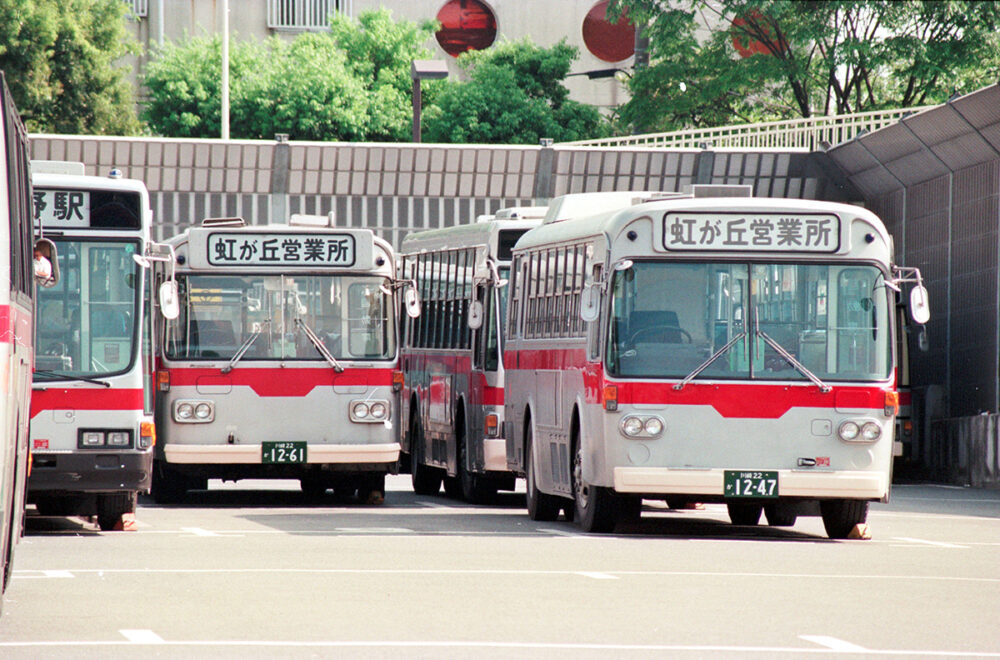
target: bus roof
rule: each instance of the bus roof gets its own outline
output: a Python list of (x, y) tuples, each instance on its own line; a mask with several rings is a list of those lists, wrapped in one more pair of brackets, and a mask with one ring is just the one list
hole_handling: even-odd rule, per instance
[(500, 232), (505, 230), (526, 231), (538, 226), (541, 222), (541, 216), (528, 219), (491, 217), (487, 216), (478, 222), (439, 229), (410, 233), (403, 240), (400, 246), (399, 254), (412, 254), (434, 250), (460, 249), (482, 245), (496, 246)]

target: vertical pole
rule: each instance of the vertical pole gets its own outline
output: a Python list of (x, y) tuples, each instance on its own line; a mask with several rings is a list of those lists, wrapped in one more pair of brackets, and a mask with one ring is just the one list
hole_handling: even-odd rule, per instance
[(412, 134), (412, 141), (415, 143), (421, 143), (421, 108), (422, 104), (420, 79), (414, 78), (412, 84), (412, 97), (413, 111)]
[(228, 140), (230, 136), (229, 115), (229, 4), (228, 0), (222, 0), (222, 62), (221, 85), (221, 139)]
[(164, 4), (166, 0), (157, 0), (157, 9), (158, 13), (157, 20), (157, 40), (160, 47), (164, 46)]

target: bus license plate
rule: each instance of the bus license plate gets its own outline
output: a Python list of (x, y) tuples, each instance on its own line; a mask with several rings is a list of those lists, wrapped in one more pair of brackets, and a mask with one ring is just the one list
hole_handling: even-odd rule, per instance
[(724, 474), (724, 496), (728, 498), (777, 498), (779, 494), (778, 485), (778, 471), (734, 471), (726, 470)]
[(286, 441), (282, 442), (262, 442), (262, 464), (275, 464), (306, 463), (307, 443), (303, 441)]

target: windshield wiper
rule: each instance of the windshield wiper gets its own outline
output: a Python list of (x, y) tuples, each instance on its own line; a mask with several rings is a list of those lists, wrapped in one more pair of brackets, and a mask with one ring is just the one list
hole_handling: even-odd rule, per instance
[(300, 318), (295, 318), (294, 323), (301, 328), (307, 337), (320, 353), (334, 369), (338, 373), (342, 373), (344, 368), (333, 356), (312, 329)]
[(746, 332), (744, 331), (735, 336), (725, 345), (717, 351), (696, 368), (681, 381), (673, 385), (673, 390), (681, 390), (692, 380), (712, 363), (733, 346), (737, 342), (741, 339), (746, 337)]
[[(231, 359), (228, 364), (220, 369), (221, 374), (227, 374), (232, 371), (233, 367), (237, 364), (261, 333), (259, 329), (252, 332), (250, 336), (245, 340)], [(261, 322), (260, 325), (262, 326), (270, 323), (270, 319)]]
[(94, 378), (80, 375), (71, 375), (49, 370), (35, 370), (34, 374), (44, 375), (60, 379), (61, 380), (77, 380), (94, 384), (100, 385), (107, 388), (111, 388), (111, 383)]
[(758, 330), (757, 334), (781, 356), (811, 381), (824, 393), (831, 391), (831, 387), (827, 385), (804, 365), (778, 343), (762, 331)]

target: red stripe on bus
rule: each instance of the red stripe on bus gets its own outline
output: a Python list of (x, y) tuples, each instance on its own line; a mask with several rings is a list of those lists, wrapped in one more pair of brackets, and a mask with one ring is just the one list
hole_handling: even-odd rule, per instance
[(307, 396), (315, 387), (346, 386), (392, 386), (392, 368), (367, 369), (348, 369), (338, 374), (331, 368), (314, 369), (298, 368), (273, 369), (238, 367), (228, 374), (220, 374), (219, 368), (169, 368), (171, 386), (243, 386), (251, 388), (259, 397), (289, 396)]
[(69, 409), (79, 411), (92, 410), (96, 411), (127, 410), (144, 411), (143, 389), (85, 388), (47, 388), (33, 390), (31, 397), (30, 412), (31, 419), (43, 411)]
[(506, 369), (534, 370), (539, 369), (582, 371), (586, 402), (594, 404), (602, 403), (601, 395), (604, 385), (617, 385), (619, 404), (691, 405), (711, 406), (724, 418), (743, 418), (778, 419), (793, 408), (836, 408), (856, 410), (882, 410), (885, 405), (885, 393), (893, 388), (879, 387), (834, 386), (830, 392), (823, 393), (814, 384), (792, 385), (737, 383), (689, 383), (681, 390), (674, 390), (674, 382), (618, 381), (604, 379), (601, 363), (586, 361), (585, 349), (559, 349), (542, 351), (511, 351), (505, 354)]
[(13, 343), (15, 339), (19, 339), (19, 343), (23, 345), (30, 343), (33, 337), (32, 326), (32, 313), (26, 309), (6, 304), (0, 306), (0, 344)]

